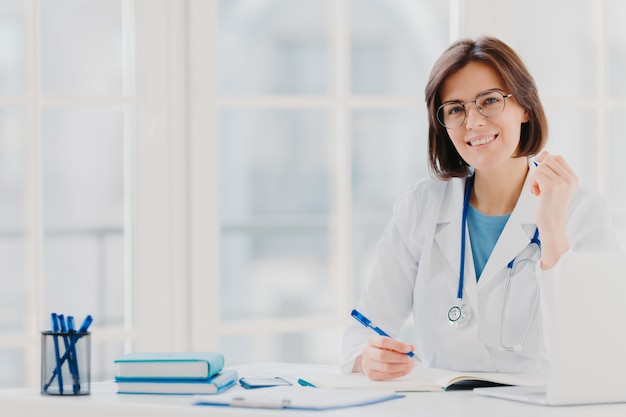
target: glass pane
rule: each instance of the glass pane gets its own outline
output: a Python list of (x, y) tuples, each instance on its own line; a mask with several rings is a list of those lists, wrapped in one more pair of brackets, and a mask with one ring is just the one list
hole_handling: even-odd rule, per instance
[(341, 341), (345, 328), (329, 329), (317, 331), (309, 331), (301, 333), (276, 334), (232, 335), (221, 338), (220, 351), (228, 352), (227, 361), (227, 366), (256, 362), (286, 362), (332, 364), (340, 363)]
[[(597, 67), (595, 62), (598, 30), (595, 16), (598, 2), (591, 0), (557, 0), (553, 1), (535, 0), (513, 2), (515, 22), (532, 22), (532, 30), (529, 30), (528, 24), (511, 24), (507, 26), (514, 34), (511, 44), (525, 61), (536, 81), (543, 99), (554, 98), (593, 98), (595, 93)], [(558, 15), (558, 30), (555, 30), (555, 24)], [(494, 8), (502, 2), (494, 1)]]
[(261, 221), (286, 222), (294, 216), (299, 216), (299, 221), (311, 221), (312, 216), (318, 224), (321, 218), (325, 223), (330, 207), (330, 177), (333, 157), (330, 136), (329, 116), (326, 111), (313, 109), (299, 110), (266, 110), (224, 109), (220, 116), (220, 209), (223, 223)]
[(624, 155), (626, 155), (626, 141), (623, 140), (623, 130), (624, 116), (626, 109), (620, 108), (609, 112), (608, 119), (608, 128), (607, 137), (616, 139), (609, 142), (607, 149), (607, 160), (609, 165), (607, 173), (608, 190), (607, 195), (613, 211), (613, 216), (617, 230), (616, 233), (620, 241), (620, 247), (626, 248), (626, 180), (623, 175)]
[(415, 179), (429, 175), (427, 156), (427, 127), (424, 107), (398, 110), (372, 109), (352, 111), (352, 155), (353, 219), (353, 269), (356, 280), (353, 297), (357, 299), (374, 257), (375, 246), (391, 216), (393, 204)]
[(262, 2), (245, 0), (220, 0), (219, 5), (219, 84), (221, 93), (229, 95), (286, 94), (322, 94), (330, 92), (333, 79), (331, 75), (333, 67), (330, 45), (330, 36), (333, 25), (331, 0), (267, 0)]
[(351, 90), (353, 94), (372, 94), (415, 95), (422, 96), (430, 69), (441, 52), (448, 46), (449, 36), (449, 1), (417, 0), (413, 1), (399, 0), (350, 0), (350, 30)]
[(115, 95), (122, 95), (123, 64), (124, 60), (122, 18), (122, 0), (41, 0), (41, 42), (42, 54), (41, 59), (42, 89), (44, 94)]
[(5, 388), (14, 388), (26, 386), (26, 372), (23, 370), (27, 369), (23, 351), (22, 349), (14, 348), (0, 348), (0, 389)]
[(611, 97), (622, 98), (626, 98), (626, 79), (624, 75), (626, 72), (626, 25), (624, 25), (624, 16), (626, 16), (626, 3), (622, 0), (607, 0), (606, 5), (606, 20), (607, 24), (606, 29), (608, 43), (607, 47), (608, 67), (608, 93)]
[(611, 192), (610, 194), (613, 200), (621, 206), (626, 207), (626, 179), (623, 174), (624, 156), (626, 153), (626, 142), (623, 138), (625, 108), (611, 110), (608, 114), (608, 128), (607, 137), (616, 139), (610, 141), (607, 147), (607, 157), (609, 164), (609, 175), (607, 175), (608, 187)]
[(43, 171), (44, 239), (45, 313), (56, 312), (74, 316), (81, 319), (87, 314), (92, 314), (97, 325), (121, 325), (123, 321), (124, 304), (123, 243), (124, 233), (123, 214), (124, 210), (123, 155), (123, 111), (117, 108), (55, 108), (42, 111), (43, 150), (42, 155)]
[(331, 279), (331, 244), (329, 234), (326, 230), (304, 232), (296, 226), (293, 231), (269, 230), (265, 233), (226, 232), (222, 234), (220, 267), (222, 272), (221, 287), (222, 317), (226, 320), (297, 317), (329, 312), (336, 306)]
[(594, 144), (594, 140), (602, 140), (596, 137), (596, 127), (595, 110), (572, 107), (562, 105), (546, 108), (550, 131), (548, 143), (545, 149), (552, 153), (563, 155), (579, 177), (581, 184), (598, 189), (598, 185), (596, 157), (597, 148)]
[(330, 282), (330, 236), (329, 213), (331, 205), (331, 187), (330, 180), (333, 151), (330, 145), (327, 112), (320, 110), (253, 110), (227, 109), (222, 112), (220, 120), (220, 208), (222, 229), (221, 256), (222, 284), (222, 312), (225, 319), (293, 316), (328, 311), (335, 304)]
[(115, 360), (124, 354), (124, 342), (95, 342), (92, 337), (91, 373), (92, 382), (108, 381), (113, 380), (117, 372), (117, 367), (113, 365)]
[(26, 58), (28, 50), (26, 43), (24, 8), (24, 0), (0, 0), (0, 94), (15, 95), (25, 93)]
[(19, 332), (27, 323), (23, 320), (26, 315), (26, 267), (25, 229), (27, 208), (25, 198), (27, 157), (25, 145), (26, 141), (24, 133), (24, 115), (22, 109), (0, 107), (0, 214), (0, 269), (2, 277), (0, 281), (0, 333)]

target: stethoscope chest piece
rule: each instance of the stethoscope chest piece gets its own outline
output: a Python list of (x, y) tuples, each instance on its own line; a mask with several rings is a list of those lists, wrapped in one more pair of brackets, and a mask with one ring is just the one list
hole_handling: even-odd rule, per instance
[(472, 316), (472, 312), (471, 308), (467, 304), (459, 303), (449, 309), (448, 314), (448, 318), (450, 326), (457, 329), (461, 329), (467, 326), (471, 321)]

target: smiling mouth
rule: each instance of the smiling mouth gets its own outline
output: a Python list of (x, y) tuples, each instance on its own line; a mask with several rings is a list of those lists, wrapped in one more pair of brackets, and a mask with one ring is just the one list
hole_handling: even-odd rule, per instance
[(486, 144), (496, 139), (496, 135), (492, 135), (492, 136), (485, 137), (474, 141), (469, 141), (466, 143), (470, 146), (474, 147)]

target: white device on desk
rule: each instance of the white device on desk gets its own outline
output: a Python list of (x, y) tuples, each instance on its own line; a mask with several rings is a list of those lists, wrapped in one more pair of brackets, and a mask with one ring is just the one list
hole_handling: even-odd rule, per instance
[(561, 272), (557, 301), (557, 314), (551, 354), (551, 369), (547, 387), (516, 387), (477, 388), (473, 392), (483, 395), (547, 405), (563, 405), (626, 402), (626, 390), (623, 385), (626, 374), (626, 327), (624, 323), (626, 295), (626, 252), (592, 252), (581, 253), (571, 252), (560, 261)]

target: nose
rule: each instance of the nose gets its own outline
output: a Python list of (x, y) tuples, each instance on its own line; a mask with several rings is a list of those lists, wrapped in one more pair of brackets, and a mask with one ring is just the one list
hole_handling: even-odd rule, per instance
[(479, 112), (477, 108), (475, 101), (474, 103), (467, 103), (466, 108), (466, 119), (465, 121), (466, 129), (471, 129), (475, 127), (484, 125), (484, 120), (487, 118)]

